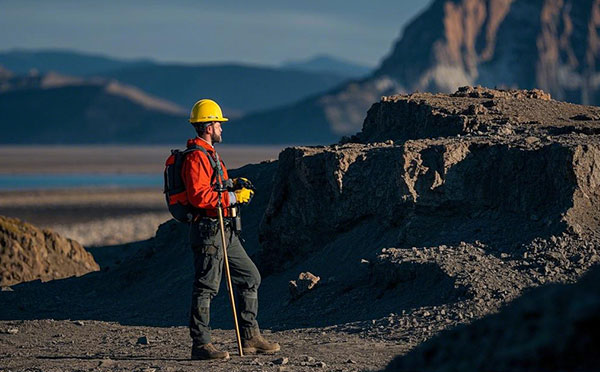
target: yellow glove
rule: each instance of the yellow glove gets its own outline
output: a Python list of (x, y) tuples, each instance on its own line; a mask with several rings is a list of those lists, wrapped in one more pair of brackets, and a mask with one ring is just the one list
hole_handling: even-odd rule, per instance
[(233, 190), (237, 189), (246, 188), (251, 190), (255, 190), (254, 186), (252, 184), (248, 179), (243, 177), (238, 177), (240, 178), (235, 178), (232, 180), (233, 184)]
[(236, 199), (237, 204), (245, 204), (249, 203), (254, 194), (254, 191), (246, 188), (242, 188), (234, 191)]

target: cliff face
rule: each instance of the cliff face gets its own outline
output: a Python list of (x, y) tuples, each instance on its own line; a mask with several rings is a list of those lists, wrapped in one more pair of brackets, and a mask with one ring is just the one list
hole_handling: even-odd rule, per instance
[(40, 279), (44, 281), (80, 275), (99, 270), (99, 267), (91, 255), (77, 242), (60, 236), (52, 231), (38, 229), (31, 225), (16, 219), (0, 216), (0, 286), (9, 286), (22, 282)]
[(458, 86), (472, 84), (478, 74), (478, 65), (483, 61), (490, 60), (494, 55), (498, 30), (510, 9), (514, 0), (469, 0), (459, 1), (435, 0), (424, 13), (413, 21), (404, 31), (403, 37), (396, 43), (389, 57), (384, 60), (376, 75), (388, 75), (401, 83), (406, 91), (454, 91)]
[(518, 0), (438, 0), (433, 2), (429, 9), (409, 25), (389, 56), (383, 62), (376, 76), (388, 75), (398, 81), (406, 91), (433, 91), (450, 92), (462, 85), (504, 86), (518, 88), (541, 88), (557, 99), (586, 104), (598, 103), (598, 68), (595, 61), (599, 58), (600, 41), (597, 30), (600, 20), (600, 2), (591, 0), (582, 1), (568, 0), (538, 0), (534, 1)]

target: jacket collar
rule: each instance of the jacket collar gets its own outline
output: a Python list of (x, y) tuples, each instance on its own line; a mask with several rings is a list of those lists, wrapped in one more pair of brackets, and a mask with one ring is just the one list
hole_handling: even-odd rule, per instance
[(210, 144), (204, 140), (198, 137), (196, 137), (192, 139), (188, 139), (187, 143), (187, 147), (191, 147), (191, 146), (195, 145), (203, 147), (207, 150), (213, 152), (215, 151), (214, 147)]

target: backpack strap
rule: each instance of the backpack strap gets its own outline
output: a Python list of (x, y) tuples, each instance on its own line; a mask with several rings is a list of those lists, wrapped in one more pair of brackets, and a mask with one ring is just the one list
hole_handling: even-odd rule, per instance
[(215, 150), (215, 157), (213, 158), (204, 147), (195, 144), (187, 148), (183, 152), (184, 155), (196, 151), (201, 151), (206, 155), (209, 160), (210, 164), (214, 171), (214, 172), (211, 178), (216, 180), (216, 175), (218, 175), (222, 185), (223, 181), (224, 173), (221, 166), (221, 162), (218, 155)]

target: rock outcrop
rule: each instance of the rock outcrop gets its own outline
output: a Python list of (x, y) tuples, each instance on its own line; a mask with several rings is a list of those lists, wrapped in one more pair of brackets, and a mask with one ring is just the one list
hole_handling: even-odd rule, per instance
[[(599, 225), (594, 216), (600, 216), (599, 179), (600, 142), (596, 134), (600, 129), (600, 109), (552, 101), (541, 91), (497, 91), (481, 88), (464, 88), (451, 95), (417, 94), (385, 97), (371, 108), (362, 132), (352, 138), (353, 142), (326, 147), (307, 147), (289, 148), (281, 153), (272, 196), (261, 228), (265, 267), (284, 256), (291, 259), (316, 251), (340, 234), (369, 219), (398, 230), (396, 246), (458, 243), (469, 238), (493, 243), (497, 249), (506, 250), (539, 236), (549, 236), (568, 231), (577, 233), (594, 232)], [(305, 226), (301, 231), (290, 226)]]
[[(484, 316), (517, 297), (525, 290), (545, 283), (574, 281), (600, 259), (596, 246), (599, 241), (600, 193), (600, 165), (599, 108), (556, 102), (542, 91), (505, 91), (466, 87), (450, 95), (426, 93), (386, 97), (371, 107), (362, 132), (342, 143), (330, 146), (289, 148), (281, 153), (272, 193), (260, 230), (262, 269), (277, 277), (279, 271), (294, 267), (317, 272), (329, 284), (307, 297), (324, 301), (324, 295), (337, 299), (325, 302), (329, 306), (347, 309), (343, 315), (357, 320), (363, 317), (355, 308), (362, 300), (372, 314), (384, 314), (399, 308), (407, 312), (367, 326), (374, 335), (393, 333), (399, 339), (417, 343), (445, 328)], [(367, 268), (359, 262), (361, 257), (366, 257)], [(310, 300), (303, 296), (304, 305), (310, 307)], [(419, 324), (420, 333), (409, 326)], [(327, 318), (326, 308), (320, 316)]]
[(0, 286), (10, 286), (18, 283), (40, 279), (44, 281), (82, 275), (90, 272), (99, 270), (99, 267), (91, 255), (77, 242), (63, 237), (49, 230), (41, 230), (17, 219), (0, 216)]

